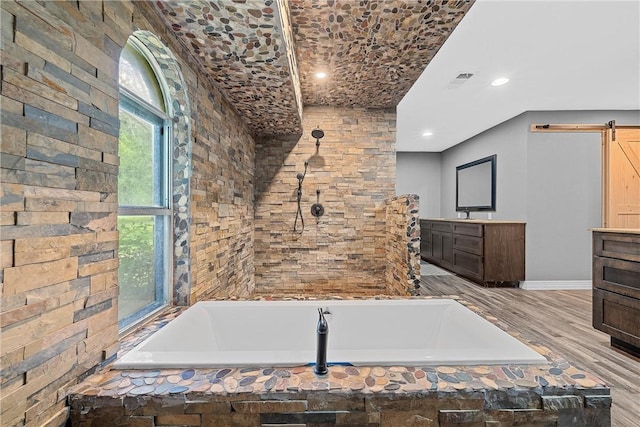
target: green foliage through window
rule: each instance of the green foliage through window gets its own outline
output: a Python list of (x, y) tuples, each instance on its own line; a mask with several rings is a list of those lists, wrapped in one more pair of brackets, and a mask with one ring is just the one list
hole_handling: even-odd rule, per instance
[(154, 216), (118, 216), (118, 227), (120, 236), (119, 251), (119, 263), (118, 278), (120, 286), (119, 307), (119, 319), (126, 318), (156, 300), (156, 288), (155, 284), (156, 274), (155, 268), (154, 227)]
[(119, 204), (126, 206), (154, 206), (154, 133), (154, 125), (122, 108), (120, 108), (120, 136), (119, 145), (120, 165), (118, 181), (119, 187)]

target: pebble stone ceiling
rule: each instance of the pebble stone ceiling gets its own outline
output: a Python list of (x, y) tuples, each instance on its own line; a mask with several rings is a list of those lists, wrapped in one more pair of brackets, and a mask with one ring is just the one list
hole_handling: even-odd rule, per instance
[[(474, 2), (466, 0), (229, 0), (160, 1), (153, 3), (170, 27), (201, 64), (256, 134), (284, 134), (301, 132), (301, 105), (318, 105), (384, 108), (395, 107), (422, 72)], [(319, 81), (314, 75), (318, 71), (327, 71), (327, 78)]]

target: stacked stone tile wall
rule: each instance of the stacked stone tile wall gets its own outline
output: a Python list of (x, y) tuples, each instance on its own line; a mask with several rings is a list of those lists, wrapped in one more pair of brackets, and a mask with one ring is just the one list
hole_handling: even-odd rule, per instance
[(404, 195), (388, 200), (386, 204), (386, 224), (387, 238), (385, 243), (386, 263), (386, 277), (388, 293), (392, 295), (416, 295), (420, 282), (420, 237), (419, 214), (419, 195)]
[[(385, 247), (386, 213), (385, 200), (395, 195), (395, 109), (341, 108), (306, 106), (303, 115), (303, 135), (299, 137), (269, 137), (258, 141), (256, 151), (255, 248), (256, 288), (257, 294), (378, 294), (386, 292), (385, 267), (386, 262)], [(301, 211), (304, 222), (304, 231), (299, 217), (294, 231), (297, 207), (298, 174), (304, 174), (306, 161), (309, 165), (302, 186)], [(324, 215), (317, 219), (310, 214), (311, 205), (319, 201), (324, 207)], [(310, 132), (318, 127), (325, 133), (318, 148)]]
[[(131, 6), (126, 4), (87, 2), (72, 7), (77, 22), (70, 23), (63, 16), (71, 5), (46, 3), (2, 1), (2, 8), (2, 309), (2, 389), (2, 425), (60, 425), (66, 417), (64, 389), (93, 367), (116, 354), (118, 345), (117, 304), (118, 235), (116, 230), (118, 155), (117, 137), (119, 129), (117, 76), (119, 47), (124, 31), (119, 25), (131, 21)], [(105, 19), (111, 23), (110, 37), (102, 33)]]
[(206, 81), (198, 78), (197, 86), (193, 87), (193, 97), (197, 107), (193, 119), (197, 126), (193, 148), (192, 207), (191, 227), (192, 275), (190, 304), (212, 297), (228, 296), (247, 297), (252, 294), (254, 285), (253, 244), (253, 213), (255, 144), (249, 132), (217, 92), (213, 91)]
[(185, 50), (172, 31), (168, 29), (150, 2), (133, 2), (140, 11), (135, 24), (148, 29), (166, 42), (180, 63), (190, 102), (192, 135), (191, 172), (190, 252), (191, 282), (190, 287), (175, 298), (179, 304), (192, 304), (200, 300), (215, 297), (247, 297), (252, 294), (254, 285), (253, 244), (253, 213), (255, 150), (254, 138), (247, 126), (211, 81), (188, 56), (184, 56)]
[(192, 163), (191, 191), (190, 248), (191, 288), (182, 288), (182, 304), (210, 296), (247, 296), (253, 289), (252, 241), (254, 140), (243, 123), (205, 76), (196, 73), (197, 66), (159, 22), (148, 2), (109, 1), (67, 2), (24, 2), (2, 1), (2, 85), (1, 254), (1, 402), (2, 425), (61, 425), (66, 421), (65, 390), (116, 354), (118, 347), (117, 303), (118, 287), (117, 177), (118, 173), (118, 60), (122, 46), (135, 30), (147, 30), (157, 35), (177, 57), (186, 84), (191, 111)]
[[(158, 396), (73, 396), (71, 414), (74, 425), (101, 427), (106, 420), (116, 426), (145, 427), (165, 426), (240, 427), (296, 425), (301, 426), (356, 426), (379, 427), (421, 426), (440, 427), (515, 426), (607, 426), (611, 424), (610, 409), (611, 398), (608, 389), (601, 387), (596, 389), (568, 389), (565, 394), (546, 396), (535, 390), (515, 392), (500, 390), (462, 391), (450, 393), (426, 390), (419, 390), (401, 393), (385, 391), (376, 393), (329, 391), (284, 391), (263, 395), (244, 393), (234, 393), (213, 395), (207, 392)], [(220, 382), (207, 388), (223, 387)], [(359, 368), (370, 372), (370, 368)], [(373, 382), (377, 377), (370, 375)]]

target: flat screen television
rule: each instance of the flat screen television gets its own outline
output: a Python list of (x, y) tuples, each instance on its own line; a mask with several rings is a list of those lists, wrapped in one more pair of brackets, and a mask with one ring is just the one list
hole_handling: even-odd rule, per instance
[(461, 165), (456, 167), (456, 212), (467, 212), (467, 219), (469, 216), (469, 212), (486, 211), (496, 211), (496, 155), (492, 155), (478, 160)]

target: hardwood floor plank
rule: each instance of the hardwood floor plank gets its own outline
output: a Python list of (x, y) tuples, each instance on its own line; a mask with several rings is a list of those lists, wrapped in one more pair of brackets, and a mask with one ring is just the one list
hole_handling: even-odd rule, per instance
[(590, 290), (547, 291), (529, 291), (517, 288), (485, 288), (454, 275), (449, 276), (422, 276), (421, 295), (446, 296), (456, 295), (478, 307), (487, 314), (495, 317), (508, 327), (519, 332), (524, 339), (539, 342), (561, 355), (577, 367), (588, 371), (602, 378), (610, 386), (613, 401), (612, 408), (612, 427), (640, 427), (640, 359), (616, 349), (610, 346), (609, 336), (593, 328), (591, 323), (592, 297)]

